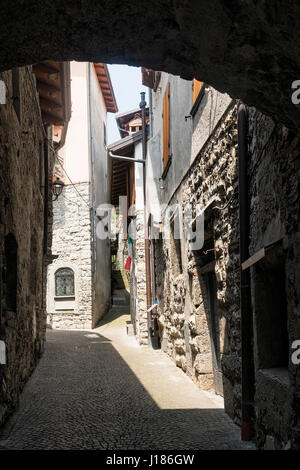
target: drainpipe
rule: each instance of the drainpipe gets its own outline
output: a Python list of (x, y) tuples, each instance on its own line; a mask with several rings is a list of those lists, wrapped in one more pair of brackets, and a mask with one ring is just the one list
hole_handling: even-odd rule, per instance
[[(146, 164), (144, 164), (143, 169), (143, 180), (144, 202), (144, 222), (145, 244), (145, 258), (146, 280), (146, 289), (147, 309), (148, 340), (149, 346), (151, 343), (150, 335), (151, 333), (150, 326), (151, 328), (151, 311), (148, 310), (151, 306), (151, 295), (150, 288), (151, 284), (150, 275), (150, 254), (148, 234), (148, 228), (146, 210)], [(142, 146), (143, 160), (146, 161), (147, 147), (146, 148), (147, 142), (146, 137), (147, 133), (146, 124), (146, 109), (145, 92), (141, 92), (141, 100), (140, 105), (142, 117)]]
[(240, 231), (240, 300), (241, 322), (242, 371), (242, 412), (241, 435), (242, 440), (247, 441), (251, 440), (253, 432), (254, 412), (254, 371), (252, 343), (253, 333), (250, 282), (250, 269), (242, 270), (242, 263), (249, 258), (249, 209), (247, 168), (248, 158), (248, 129), (247, 110), (245, 105), (240, 102), (238, 108), (238, 150), (239, 172), (239, 209)]

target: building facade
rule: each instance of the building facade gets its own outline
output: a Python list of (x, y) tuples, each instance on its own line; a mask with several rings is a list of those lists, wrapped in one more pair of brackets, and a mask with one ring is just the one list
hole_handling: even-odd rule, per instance
[(93, 328), (110, 307), (110, 275), (111, 271), (110, 260), (109, 239), (100, 239), (97, 235), (97, 224), (101, 217), (97, 212), (99, 206), (107, 201), (107, 190), (106, 112), (116, 112), (117, 108), (108, 70), (105, 64), (71, 62), (72, 114), (65, 143), (59, 153), (59, 159), (56, 169), (57, 174), (64, 180), (65, 185), (61, 195), (53, 204), (53, 253), (57, 256), (48, 271), (47, 307), (49, 325), (53, 328)]
[[(139, 344), (148, 344), (146, 290), (145, 257), (144, 214), (144, 200), (145, 196), (144, 183), (144, 169), (142, 163), (134, 163), (134, 160), (143, 160), (142, 112), (139, 108), (116, 116), (117, 125), (120, 131), (121, 140), (115, 142), (108, 147), (111, 165), (110, 171), (111, 189), (111, 203), (117, 210), (119, 226), (119, 231), (116, 246), (116, 254), (118, 262), (118, 267), (130, 295), (131, 326), (138, 339)], [(145, 125), (149, 127), (149, 108), (145, 107)], [(122, 160), (124, 156), (126, 160)]]
[[(299, 222), (298, 200), (299, 180), (299, 136), (252, 108), (247, 109), (227, 95), (218, 92), (206, 84), (143, 69), (143, 81), (149, 88), (150, 121), (144, 173), (141, 163), (134, 163), (135, 185), (146, 189), (139, 194), (133, 216), (128, 218), (128, 233), (131, 222), (135, 222), (136, 236), (132, 243), (131, 295), (131, 317), (139, 344), (162, 348), (201, 389), (213, 391), (224, 397), (225, 410), (235, 422), (241, 425), (243, 440), (255, 436), (259, 448), (299, 448), (299, 367), (292, 361), (293, 345), (299, 336), (299, 246), (298, 242)], [(204, 242), (195, 248), (185, 226), (185, 209), (188, 205), (192, 207), (190, 226), (194, 232), (198, 223)], [(143, 154), (141, 150), (132, 155), (139, 160)], [(123, 189), (120, 194), (130, 194)]]
[[(0, 79), (5, 84), (6, 98), (4, 103), (0, 105), (0, 127), (1, 177), (0, 188), (1, 192), (0, 205), (0, 264), (1, 268), (0, 287), (1, 298), (0, 311), (0, 336), (1, 352), (0, 375), (0, 426), (16, 407), (22, 390), (28, 378), (33, 371), (44, 348), (46, 324), (46, 268), (52, 260), (51, 250), (52, 228), (51, 218), (52, 208), (52, 174), (55, 161), (55, 153), (60, 144), (60, 138), (52, 139), (54, 125), (63, 133), (66, 129), (70, 112), (69, 93), (70, 84), (68, 63), (48, 62), (31, 67), (24, 67), (2, 73)], [(56, 88), (55, 105), (50, 96), (51, 86)], [(43, 98), (43, 94), (48, 96), (48, 100)]]

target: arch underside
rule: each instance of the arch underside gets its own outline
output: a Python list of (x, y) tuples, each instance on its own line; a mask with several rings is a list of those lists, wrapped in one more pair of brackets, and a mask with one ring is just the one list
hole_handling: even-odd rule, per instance
[(126, 2), (113, 0), (93, 2), (81, 0), (34, 0), (29, 2), (15, 1), (1, 2), (0, 29), (0, 64), (1, 70), (52, 59), (60, 61), (73, 60), (141, 65), (158, 70), (163, 70), (187, 79), (197, 78), (232, 96), (252, 105), (290, 127), (297, 127), (300, 121), (299, 107), (291, 102), (291, 83), (300, 78), (300, 7), (299, 1), (270, 0), (264, 1), (246, 0), (179, 0)]

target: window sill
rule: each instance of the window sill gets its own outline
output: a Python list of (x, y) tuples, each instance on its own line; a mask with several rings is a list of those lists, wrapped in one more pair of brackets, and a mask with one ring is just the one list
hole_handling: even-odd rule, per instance
[(55, 301), (63, 300), (61, 301), (69, 300), (73, 301), (75, 300), (75, 296), (56, 296), (54, 297)]
[(166, 177), (170, 166), (172, 162), (172, 154), (170, 154), (168, 158), (168, 160), (162, 174), (161, 178), (164, 180)]

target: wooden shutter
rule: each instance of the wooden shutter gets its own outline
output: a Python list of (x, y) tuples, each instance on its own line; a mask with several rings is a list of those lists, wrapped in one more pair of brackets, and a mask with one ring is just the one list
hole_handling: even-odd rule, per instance
[(164, 95), (163, 102), (163, 170), (166, 167), (170, 153), (170, 85), (168, 82), (167, 88)]
[(194, 104), (200, 92), (203, 85), (203, 82), (199, 81), (195, 79), (193, 79), (193, 102)]

